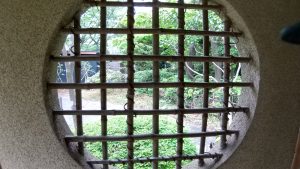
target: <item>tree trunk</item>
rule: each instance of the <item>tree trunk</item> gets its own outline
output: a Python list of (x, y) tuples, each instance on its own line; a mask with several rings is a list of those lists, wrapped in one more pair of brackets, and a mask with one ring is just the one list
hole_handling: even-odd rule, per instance
[[(221, 69), (223, 66), (223, 64), (219, 62), (215, 62), (215, 63), (217, 66), (214, 65), (214, 76), (217, 81), (220, 81), (222, 77), (222, 71), (217, 67), (218, 65)], [(218, 45), (216, 43), (212, 42), (212, 44), (211, 42), (212, 46), (211, 50), (212, 48), (212, 53), (215, 55), (217, 55), (218, 51), (217, 52)]]
[[(185, 70), (187, 75), (190, 80), (194, 80), (194, 76), (195, 76), (193, 72), (187, 67), (185, 67)], [(193, 44), (191, 44), (189, 48), (189, 56), (195, 56), (196, 54), (195, 45)], [(192, 69), (194, 69), (194, 66), (192, 62), (186, 62), (187, 65)]]
[[(73, 83), (74, 81), (74, 62), (65, 62), (66, 76), (67, 83)], [(70, 90), (72, 89), (68, 90), (69, 94), (70, 102), (71, 100), (72, 104), (71, 109), (74, 110), (75, 110), (76, 105), (75, 104), (75, 90)], [(62, 55), (65, 56), (74, 56), (74, 54), (66, 49), (66, 47), (64, 44), (64, 48), (62, 50)], [(73, 122), (75, 130), (77, 129), (76, 123), (77, 124), (76, 116), (72, 116), (73, 118)], [(72, 40), (73, 42), (73, 39)]]

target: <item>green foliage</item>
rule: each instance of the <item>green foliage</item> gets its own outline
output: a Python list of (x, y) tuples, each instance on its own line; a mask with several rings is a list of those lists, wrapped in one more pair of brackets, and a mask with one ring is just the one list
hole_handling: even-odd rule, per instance
[(223, 101), (223, 88), (218, 88), (210, 90), (210, 96), (209, 100), (210, 98), (209, 102), (210, 106), (217, 107), (222, 107), (224, 106)]
[[(113, 117), (108, 119), (108, 135), (122, 135), (126, 134), (126, 119), (123, 117)], [(109, 158), (112, 159), (127, 159), (127, 142), (108, 142)], [(140, 116), (135, 118), (134, 131), (135, 134), (142, 134), (151, 133), (152, 129), (152, 116)], [(134, 146), (134, 150), (135, 157), (152, 157), (152, 141), (148, 140), (142, 140), (140, 141), (135, 141)], [(162, 139), (159, 143), (159, 150), (161, 156), (169, 156), (176, 155), (176, 148), (177, 139)], [(171, 119), (164, 119), (160, 118), (160, 134), (172, 134), (176, 133), (177, 126), (176, 122)], [(84, 126), (85, 135), (94, 136), (101, 134), (101, 128), (99, 123), (89, 123)], [(102, 148), (101, 143), (85, 143), (86, 148), (96, 157), (101, 158), (102, 156)], [(196, 154), (196, 148), (190, 139), (184, 139), (184, 154), (188, 155), (192, 155)], [(159, 169), (168, 169), (175, 168), (175, 162), (159, 162)], [(141, 164), (136, 164), (135, 167), (137, 169), (151, 169), (151, 163), (145, 163)], [(121, 169), (125, 169), (127, 167), (123, 165), (117, 165), (117, 167)], [(188, 161), (185, 161), (184, 164), (188, 163)]]
[[(99, 28), (100, 26), (100, 19), (99, 21), (100, 15), (100, 7), (90, 7), (92, 8), (88, 8), (86, 12), (81, 16), (81, 23), (80, 23), (82, 28)], [(98, 34), (82, 34), (81, 36), (80, 34), (81, 42), (81, 50), (84, 51), (99, 51), (100, 45), (100, 35)]]
[[(116, 71), (108, 69), (107, 71), (106, 69), (106, 81), (109, 83), (125, 82), (126, 76), (122, 73), (120, 71)], [(91, 83), (100, 83), (100, 77), (99, 73), (101, 72), (98, 72), (92, 76), (87, 78), (86, 82)]]
[(137, 14), (136, 12), (135, 19), (135, 23), (134, 27), (137, 28), (152, 28), (152, 18), (150, 14), (148, 13), (150, 12), (138, 12)]
[(137, 55), (151, 55), (152, 53), (152, 35), (135, 35), (134, 41), (135, 43), (135, 49), (134, 53)]
[[(126, 7), (107, 7), (107, 28), (127, 28), (127, 11)], [(127, 38), (126, 34), (107, 34), (107, 54), (127, 54)], [(163, 56), (178, 56), (178, 35), (159, 35), (159, 54)], [(135, 71), (134, 82), (153, 82), (153, 66), (151, 61), (139, 61), (134, 64)], [(173, 29), (178, 29), (178, 9), (160, 8), (159, 13), (159, 20), (160, 28)], [(203, 50), (203, 36), (186, 35), (184, 43), (185, 50), (184, 53), (187, 56), (192, 55), (200, 57), (204, 55)], [(151, 33), (146, 35), (134, 35), (134, 42), (135, 46), (134, 55), (153, 55), (153, 49), (152, 45), (153, 37)], [(203, 89), (195, 88), (185, 88), (184, 99), (186, 108), (198, 108), (202, 107), (203, 101)], [(92, 7), (87, 9), (81, 18), (81, 28), (100, 28), (100, 7)], [(160, 62), (160, 82), (178, 82), (178, 67), (176, 62)], [(203, 25), (202, 16), (202, 10), (197, 10), (187, 9), (185, 12), (185, 29), (192, 30), (202, 30)], [(109, 135), (125, 135), (127, 126), (125, 117), (109, 117), (107, 129)], [(100, 34), (86, 35), (81, 35), (81, 51), (87, 51), (100, 52)], [(108, 142), (109, 159), (127, 159), (127, 142)], [(166, 88), (160, 90), (160, 95), (161, 107), (169, 108), (177, 103), (177, 88)], [(152, 129), (152, 121), (151, 116), (135, 117), (134, 134), (140, 134), (151, 133)], [(135, 152), (135, 157), (147, 157), (152, 156), (152, 142), (148, 139), (134, 142)], [(152, 16), (151, 12), (143, 11), (135, 14), (135, 28), (152, 28)], [(224, 41), (222, 37), (214, 36), (210, 38), (210, 55), (215, 56), (220, 56), (224, 55)], [(170, 156), (175, 155), (176, 139), (161, 139), (159, 148), (161, 156)], [(209, 98), (209, 107), (223, 107), (223, 88), (210, 89)], [(92, 72), (91, 65), (87, 62), (82, 62), (83, 77), (86, 82), (95, 83), (100, 83), (99, 72)], [(224, 31), (224, 26), (223, 21), (219, 14), (209, 10), (209, 29), (212, 31)], [(185, 76), (185, 82), (203, 82), (203, 63), (191, 63), (193, 71), (192, 77)], [(107, 69), (107, 82), (113, 83), (126, 81), (126, 67), (119, 71)], [(160, 133), (166, 134), (176, 133), (177, 124), (174, 120), (166, 119), (160, 119)], [(101, 126), (97, 123), (90, 123), (83, 126), (86, 135), (93, 136), (100, 135), (101, 131)], [(90, 152), (98, 158), (102, 157), (101, 153), (102, 149), (101, 143), (85, 143), (85, 145)], [(191, 155), (196, 153), (196, 148), (190, 139), (184, 139), (184, 154)], [(241, 88), (230, 88), (230, 100), (233, 104), (238, 102), (238, 98), (241, 93)], [(159, 169), (168, 169), (175, 168), (174, 162), (159, 162)], [(231, 55), (235, 56), (239, 56), (235, 43), (238, 41), (232, 37), (231, 42)], [(136, 94), (146, 94), (151, 96), (153, 92), (152, 89), (136, 89)], [(217, 70), (215, 64), (209, 63), (209, 75), (214, 77)], [(231, 64), (231, 80), (233, 79), (238, 68), (238, 64)], [(137, 164), (135, 168), (140, 169), (152, 168), (150, 163), (143, 164)], [(72, 36), (68, 36), (65, 45), (72, 48), (73, 44)], [(58, 74), (62, 74), (62, 65), (58, 64)], [(190, 3), (199, 3), (198, 0), (190, 0)], [(240, 75), (238, 75), (237, 81), (241, 81)], [(168, 0), (168, 2), (176, 2), (176, 0)], [(118, 165), (122, 169), (127, 166)], [(221, 77), (220, 81), (224, 80)]]
[[(202, 30), (203, 25), (202, 18), (202, 12), (201, 10), (193, 9), (187, 9), (185, 13), (185, 19), (186, 23), (185, 25), (185, 29), (192, 30)], [(192, 21), (194, 22), (189, 22)]]
[(161, 8), (159, 11), (159, 23), (161, 28), (172, 29), (177, 29), (178, 27), (178, 10), (174, 8)]
[(146, 70), (142, 71), (139, 71), (135, 73), (135, 82), (152, 82), (152, 70)]
[[(137, 72), (142, 72), (146, 70), (151, 70), (153, 69), (152, 64), (152, 62), (150, 61), (137, 61), (134, 63), (135, 67), (134, 67), (136, 72), (139, 73)], [(140, 74), (141, 76), (141, 73)]]
[(163, 82), (171, 82), (178, 81), (178, 77), (177, 73), (176, 68), (175, 69), (173, 64), (172, 67), (168, 68), (160, 69), (160, 81)]
[[(143, 71), (138, 71), (135, 73), (134, 80), (136, 82), (152, 82), (152, 70), (145, 70)], [(135, 89), (136, 94), (146, 94), (150, 96), (151, 96), (153, 91), (152, 90), (151, 88), (137, 88), (139, 89)]]
[[(107, 7), (107, 28), (127, 28), (127, 11), (125, 7)], [(159, 54), (163, 56), (178, 56), (178, 35), (159, 35)], [(127, 54), (127, 38), (126, 34), (121, 35), (117, 34), (107, 34), (107, 54)], [(153, 66), (151, 61), (139, 61), (134, 64), (135, 71), (134, 82), (153, 82)], [(173, 29), (178, 29), (178, 9), (162, 8), (159, 11), (159, 20), (160, 28)], [(135, 46), (134, 55), (153, 55), (153, 50), (152, 43), (154, 35), (148, 34), (146, 35), (134, 35), (134, 42)], [(185, 50), (184, 55), (203, 56), (203, 36), (186, 35), (184, 43)], [(185, 88), (184, 99), (186, 108), (198, 108), (202, 107), (203, 101), (203, 89), (195, 88)], [(178, 68), (176, 62), (160, 62), (160, 82), (178, 82)], [(100, 7), (91, 7), (81, 16), (81, 28), (87, 28), (91, 27), (96, 28), (100, 27)], [(202, 16), (202, 10), (197, 10), (187, 9), (185, 12), (185, 29), (192, 30), (202, 30), (203, 25)], [(113, 117), (108, 119), (108, 135), (125, 135), (127, 126), (125, 117)], [(86, 35), (81, 35), (81, 51), (87, 51), (100, 52), (100, 34)], [(109, 159), (127, 159), (127, 142), (108, 142)], [(177, 88), (166, 88), (160, 90), (160, 95), (161, 107), (169, 108), (177, 103)], [(152, 120), (150, 116), (136, 117), (134, 132), (138, 134), (152, 133)], [(136, 141), (134, 145), (135, 149), (135, 157), (147, 157), (152, 156), (152, 142), (148, 140)], [(143, 11), (135, 14), (135, 28), (152, 28), (152, 16), (151, 12)], [(224, 55), (224, 41), (222, 37), (210, 37), (210, 55), (215, 56), (220, 56)], [(223, 107), (223, 88), (210, 89), (209, 98), (209, 107)], [(160, 155), (165, 156), (170, 156), (175, 155), (176, 139), (164, 139), (160, 141)], [(224, 26), (222, 18), (215, 12), (209, 10), (209, 29), (212, 31), (224, 31)], [(185, 82), (203, 82), (203, 63), (191, 63), (193, 71), (192, 77), (185, 76)], [(113, 83), (126, 81), (126, 66), (124, 70), (118, 71), (107, 69), (107, 82)], [(165, 134), (176, 133), (177, 123), (169, 119), (160, 119), (160, 133)], [(91, 67), (87, 61), (82, 63), (83, 76), (86, 82), (95, 83), (100, 83), (99, 72), (89, 77)], [(101, 131), (101, 127), (97, 122), (84, 125), (85, 134), (92, 136), (100, 135)], [(102, 149), (101, 143), (85, 143), (85, 145), (90, 152), (98, 158), (102, 157), (101, 153)], [(192, 143), (190, 139), (184, 139), (184, 154), (196, 154), (196, 147)], [(241, 93), (241, 88), (230, 88), (230, 100), (233, 104), (238, 102), (238, 98)], [(168, 169), (175, 168), (174, 162), (159, 162), (159, 169)], [(238, 51), (235, 44), (237, 40), (231, 38), (231, 55), (235, 56), (239, 56)], [(145, 89), (136, 89), (136, 94), (146, 94), (151, 96), (153, 92), (152, 89)], [(209, 75), (214, 77), (217, 70), (215, 64), (209, 63)], [(238, 68), (238, 64), (231, 64), (231, 80), (233, 79)], [(150, 163), (143, 164), (137, 164), (135, 168), (140, 169), (152, 168)], [(68, 37), (65, 45), (71, 48), (73, 45), (72, 35)], [(58, 74), (61, 74), (61, 65), (58, 65)], [(191, 3), (198, 3), (198, 0), (190, 0)], [(118, 165), (118, 168), (126, 168), (126, 166)], [(240, 75), (238, 75), (237, 81), (241, 81)], [(176, 0), (167, 0), (170, 2), (176, 2)]]
[(111, 43), (113, 47), (116, 47), (117, 48), (119, 52), (118, 53), (122, 54), (126, 54), (127, 52), (127, 37), (123, 35), (113, 35), (111, 36), (110, 37), (110, 41), (107, 43)]
[[(122, 7), (109, 7), (107, 10), (107, 26), (111, 28), (127, 28), (126, 8)], [(107, 52), (111, 54), (127, 54), (127, 35), (109, 34), (107, 40)], [(170, 55), (174, 56), (178, 55), (178, 36), (174, 35), (159, 35), (159, 45), (160, 55)], [(139, 55), (153, 55), (153, 46), (152, 48), (153, 35), (148, 34), (144, 35), (134, 35), (134, 41), (135, 47), (134, 54)], [(178, 10), (170, 8), (162, 8), (159, 10), (160, 16), (160, 28), (174, 29), (178, 29)], [(184, 43), (185, 49), (184, 54), (187, 55), (203, 56), (203, 36), (186, 35)], [(135, 82), (153, 82), (152, 74), (153, 66), (151, 61), (139, 61), (135, 63)], [(176, 62), (170, 62), (160, 62), (160, 82), (178, 82), (177, 76), (178, 70)], [(185, 12), (185, 29), (192, 30), (202, 30), (203, 24), (201, 10), (187, 9)], [(202, 103), (203, 89), (190, 88), (185, 90), (185, 105), (189, 108), (201, 107)], [(83, 28), (88, 27), (100, 27), (99, 15), (100, 7), (91, 7), (82, 15), (81, 22)], [(148, 11), (138, 9), (135, 16), (134, 28), (152, 28), (152, 13)], [(82, 35), (82, 51), (99, 51), (99, 35)], [(185, 81), (190, 82), (203, 82), (203, 63), (190, 63), (194, 72), (185, 75)], [(210, 55), (215, 56), (220, 56), (224, 55), (224, 41), (222, 37), (212, 36), (210, 39)], [(160, 91), (160, 100), (165, 104), (175, 105), (177, 101), (177, 89), (173, 88), (167, 88)], [(224, 31), (223, 19), (214, 11), (209, 11), (209, 29), (212, 31)], [(126, 66), (123, 71), (119, 71), (107, 70), (107, 82), (126, 82)], [(223, 106), (222, 103), (223, 97), (221, 89), (214, 89), (210, 91), (210, 106), (215, 107)], [(241, 92), (240, 89), (234, 88), (231, 91), (231, 101), (236, 103)], [(237, 39), (231, 38), (231, 54), (238, 57), (238, 51), (235, 44)], [(209, 63), (209, 75), (213, 77), (217, 76), (215, 72), (220, 71), (214, 64)], [(152, 89), (136, 89), (136, 94), (143, 94), (152, 95)], [(238, 68), (238, 64), (231, 64), (231, 79), (232, 81)], [(87, 77), (88, 81), (93, 82), (99, 82), (99, 72), (92, 77)], [(200, 3), (196, 0), (191, 0), (187, 3)], [(223, 82), (222, 77), (218, 77), (218, 81)], [(185, 72), (192, 72), (186, 67)], [(177, 0), (167, 0), (170, 2)]]
[(81, 19), (81, 23), (80, 23), (82, 28), (92, 28), (90, 27), (95, 28), (100, 27), (100, 19), (99, 21), (100, 15), (100, 7), (90, 7), (92, 8), (88, 8), (82, 15), (80, 21)]
[(110, 28), (126, 28), (127, 24), (127, 8), (125, 7), (107, 7), (107, 27)]
[(218, 13), (217, 15), (217, 13), (213, 11), (209, 11), (208, 13), (209, 21), (210, 30), (215, 31), (222, 31), (224, 30), (224, 26), (223, 21), (219, 15)]

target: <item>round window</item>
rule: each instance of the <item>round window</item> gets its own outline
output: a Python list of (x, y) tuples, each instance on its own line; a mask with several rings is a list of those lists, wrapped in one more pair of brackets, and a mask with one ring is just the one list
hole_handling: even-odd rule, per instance
[[(252, 74), (247, 73), (253, 59), (237, 48), (243, 35), (223, 11), (223, 6), (204, 0), (200, 1), (190, 0), (184, 1), (162, 0), (94, 1), (84, 1), (83, 7), (76, 14), (71, 23), (62, 29), (60, 39), (65, 39), (61, 45), (57, 40), (59, 48), (54, 48), (50, 59), (52, 64), (48, 86), (51, 99), (56, 101), (52, 106), (54, 118), (64, 122), (57, 124), (59, 135), (76, 158), (90, 167), (116, 168), (159, 169), (181, 168), (193, 161), (201, 167), (208, 163), (215, 163), (222, 158), (228, 144), (236, 144), (234, 140), (239, 137), (240, 128), (230, 124), (240, 118), (249, 116), (251, 103), (247, 99), (253, 88)], [(240, 125), (248, 126), (247, 121)]]

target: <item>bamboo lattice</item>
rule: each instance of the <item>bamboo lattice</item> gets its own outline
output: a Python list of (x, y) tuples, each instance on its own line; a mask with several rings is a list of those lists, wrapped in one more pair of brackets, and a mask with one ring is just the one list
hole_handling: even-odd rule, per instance
[[(206, 10), (206, 9), (202, 11), (203, 17), (203, 29), (204, 31), (208, 31), (209, 29), (208, 10)], [(209, 56), (210, 52), (209, 45), (209, 36), (204, 36), (203, 45), (203, 52), (205, 56)], [(204, 62), (203, 70), (204, 78), (204, 82), (209, 83), (209, 62)], [(203, 97), (203, 108), (208, 108), (209, 98), (209, 88), (205, 88), (204, 90)], [(206, 132), (207, 131), (207, 127), (208, 115), (209, 114), (205, 113), (202, 116), (202, 132)], [(205, 151), (206, 137), (201, 137), (200, 142), (200, 154), (203, 154)], [(204, 160), (202, 159), (199, 160), (199, 165), (202, 166), (204, 165)], [(208, 1), (207, 0), (203, 0), (203, 5), (207, 5), (208, 3)]]
[[(53, 114), (58, 116), (65, 115), (76, 115), (76, 136), (65, 136), (66, 143), (73, 142), (78, 143), (78, 152), (84, 156), (84, 142), (101, 142), (102, 150), (102, 160), (86, 161), (90, 165), (101, 164), (104, 169), (108, 169), (109, 165), (118, 164), (126, 164), (128, 169), (133, 169), (136, 163), (142, 163), (146, 162), (151, 163), (153, 169), (158, 169), (161, 161), (174, 161), (176, 164), (176, 169), (182, 169), (182, 160), (199, 160), (199, 166), (205, 165), (205, 159), (221, 159), (222, 153), (211, 154), (206, 152), (205, 147), (207, 137), (221, 136), (220, 144), (222, 148), (226, 148), (227, 142), (227, 136), (234, 135), (238, 135), (239, 131), (228, 129), (228, 116), (230, 112), (243, 113), (249, 113), (249, 107), (229, 107), (230, 88), (235, 87), (252, 87), (252, 82), (230, 82), (230, 63), (247, 63), (251, 62), (251, 58), (247, 57), (235, 57), (231, 55), (230, 48), (230, 38), (243, 36), (242, 32), (235, 32), (230, 29), (232, 25), (228, 17), (225, 18), (223, 31), (211, 31), (209, 28), (209, 10), (222, 10), (222, 6), (208, 3), (208, 0), (203, 0), (201, 4), (186, 4), (183, 0), (179, 0), (175, 3), (161, 2), (158, 0), (153, 0), (153, 2), (134, 2), (134, 0), (128, 0), (125, 2), (116, 2), (104, 0), (84, 0), (84, 3), (93, 6), (98, 6), (100, 9), (100, 28), (81, 28), (80, 23), (80, 12), (75, 15), (74, 20), (74, 27), (65, 27), (62, 32), (74, 35), (74, 56), (50, 56), (51, 62), (75, 62), (75, 83), (48, 83), (48, 90), (59, 89), (75, 89), (76, 106), (76, 110), (53, 110)], [(107, 72), (106, 61), (127, 61), (127, 83), (111, 83), (107, 82)], [(107, 7), (127, 7), (127, 28), (107, 28)], [(113, 55), (107, 54), (107, 34), (127, 34), (127, 55)], [(96, 61), (100, 62), (100, 83), (81, 83), (81, 61)], [(107, 89), (127, 89), (127, 102), (124, 110), (107, 110)], [(153, 103), (152, 110), (134, 110), (134, 97), (136, 88), (149, 88), (153, 89)], [(195, 109), (186, 109), (184, 103), (184, 95), (186, 87), (203, 88), (203, 108)], [(134, 61), (151, 61), (153, 65), (152, 82), (139, 83), (134, 81), (135, 72), (134, 71)], [(81, 40), (79, 36), (83, 34), (100, 34), (100, 54), (81, 54)], [(100, 98), (101, 110), (82, 110), (82, 89), (100, 89)], [(160, 28), (159, 13), (159, 8), (176, 8), (178, 13), (178, 29), (166, 29)], [(152, 55), (135, 55), (134, 34), (149, 34), (153, 35), (152, 48), (153, 46)], [(107, 116), (126, 116), (127, 127), (126, 131), (126, 135), (116, 136), (107, 134)], [(152, 28), (135, 28), (134, 11), (135, 7), (152, 7)], [(176, 88), (178, 96), (177, 108), (168, 110), (160, 109), (160, 88)], [(160, 82), (160, 61), (177, 62), (178, 68), (178, 82)], [(185, 39), (186, 35), (194, 35), (203, 37), (203, 56), (191, 56), (185, 55)], [(178, 48), (177, 55), (171, 56), (164, 56), (160, 54), (160, 35), (176, 35), (178, 38)], [(82, 116), (88, 116), (91, 115), (101, 116), (101, 133), (97, 136), (85, 136), (82, 123)], [(185, 82), (184, 78), (186, 62), (194, 62), (203, 63), (203, 82)], [(185, 29), (185, 9), (196, 9), (202, 11), (202, 30), (189, 30)], [(161, 115), (177, 115), (177, 133), (173, 134), (163, 134), (159, 133), (159, 120)], [(152, 131), (148, 134), (134, 134), (134, 116), (152, 115)], [(109, 156), (108, 142), (113, 142), (116, 141), (127, 141), (127, 159), (110, 159)], [(188, 114), (198, 114), (202, 115), (202, 119), (201, 130), (196, 133), (188, 133), (184, 132), (184, 116)], [(134, 155), (134, 144), (136, 140), (152, 140), (152, 156), (137, 158)], [(161, 156), (159, 150), (159, 144), (161, 139), (176, 139), (176, 155), (167, 157)], [(224, 38), (224, 56), (211, 56), (210, 47), (210, 36), (218, 36)], [(223, 102), (224, 106), (221, 108), (215, 108), (209, 107), (209, 94), (212, 88), (223, 88)], [(224, 82), (210, 82), (210, 71), (209, 67), (211, 62), (218, 62), (223, 64), (224, 71), (223, 76)], [(199, 154), (193, 155), (188, 155), (184, 154), (184, 138), (200, 138)], [(221, 131), (211, 131), (207, 130), (209, 114), (221, 114)]]
[[(152, 28), (154, 29), (158, 29), (159, 27), (159, 9), (157, 6), (152, 8)], [(159, 72), (160, 60), (153, 60), (153, 82), (158, 83), (159, 83), (160, 79)], [(157, 112), (159, 109), (159, 88), (154, 88), (153, 91), (153, 110), (155, 110)], [(152, 121), (153, 127), (153, 134), (159, 134), (159, 113), (153, 113)], [(160, 53), (159, 48), (159, 35), (157, 34), (153, 34), (153, 54), (159, 56)], [(157, 139), (153, 139), (153, 153), (152, 153), (154, 158), (158, 158), (159, 156), (159, 140)], [(153, 161), (152, 164), (152, 168), (154, 169), (158, 169), (158, 161)], [(160, 1), (156, 0), (153, 0), (153, 3), (157, 3)], [(135, 55), (134, 58), (136, 57)]]
[[(74, 52), (76, 56), (76, 57), (80, 57), (81, 49), (80, 39), (80, 35), (75, 35), (74, 33)], [(82, 94), (80, 89), (76, 89), (75, 92), (76, 106), (76, 110), (81, 110), (82, 108)], [(76, 61), (74, 70), (75, 72), (75, 83), (81, 83), (81, 63)], [(76, 117), (76, 125), (77, 135), (79, 136), (83, 135), (82, 116), (78, 115)], [(80, 15), (81, 14), (77, 13), (74, 18), (74, 28), (80, 28)], [(84, 150), (83, 143), (78, 143), (78, 152), (83, 155), (84, 154)]]
[[(100, 52), (101, 56), (99, 57), (100, 59), (100, 81), (102, 83), (106, 83), (106, 61), (101, 59), (102, 58), (106, 55), (107, 39), (107, 35), (105, 34), (101, 34), (100, 45)], [(106, 27), (106, 15), (107, 11), (105, 6), (102, 6), (100, 9), (100, 27), (105, 29)], [(105, 89), (101, 89), (101, 110), (104, 110), (104, 112), (107, 108), (107, 90)], [(106, 136), (107, 134), (107, 117), (106, 115), (102, 115), (101, 118), (101, 134), (102, 136)], [(107, 142), (102, 142), (102, 156), (103, 160), (108, 160), (108, 146)], [(107, 169), (110, 167), (106, 164), (103, 164), (103, 169)], [(105, 3), (107, 1), (105, 0), (101, 0), (101, 2)]]

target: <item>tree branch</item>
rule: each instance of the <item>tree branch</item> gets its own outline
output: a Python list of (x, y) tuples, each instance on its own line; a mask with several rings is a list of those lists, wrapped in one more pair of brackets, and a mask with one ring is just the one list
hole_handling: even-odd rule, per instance
[(241, 64), (239, 62), (238, 67), (238, 68), (235, 76), (233, 80), (233, 82), (236, 82), (239, 75), (239, 73), (241, 69)]
[[(204, 75), (194, 70), (186, 63), (185, 64), (185, 65), (189, 70), (198, 75), (203, 77)], [(210, 78), (216, 82), (218, 82), (218, 80), (211, 76), (208, 77)]]
[(212, 62), (214, 66), (220, 70), (220, 72), (221, 70), (223, 74), (224, 72), (225, 71), (214, 62)]

